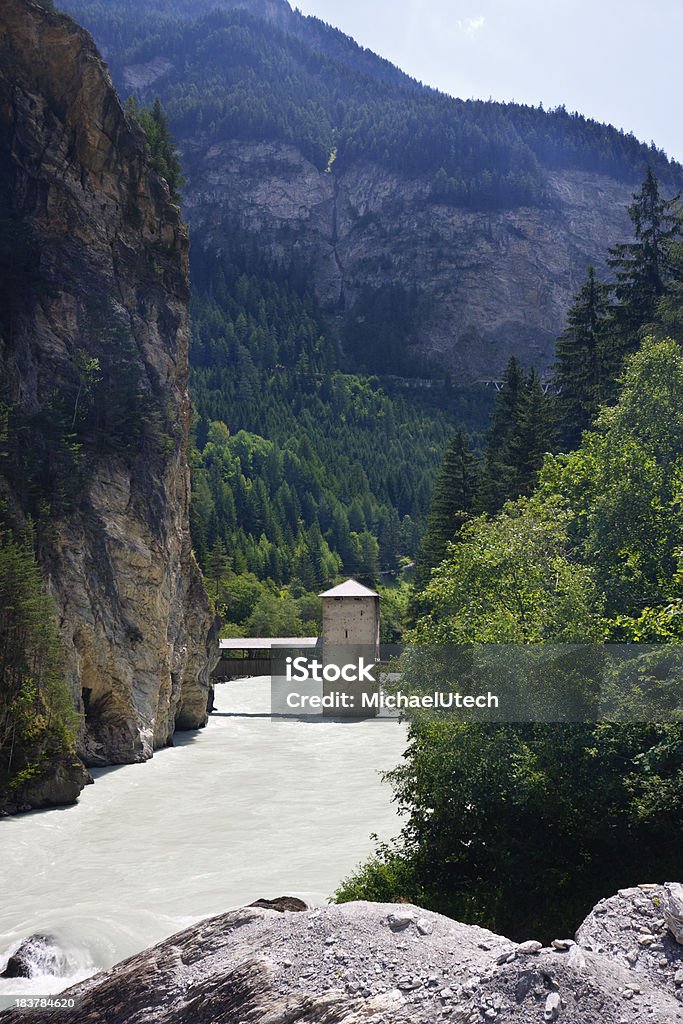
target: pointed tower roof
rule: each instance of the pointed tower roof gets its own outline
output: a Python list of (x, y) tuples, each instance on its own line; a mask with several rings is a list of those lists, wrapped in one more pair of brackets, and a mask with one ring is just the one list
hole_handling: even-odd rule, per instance
[(335, 598), (350, 597), (379, 597), (378, 593), (366, 587), (353, 579), (349, 579), (327, 591), (323, 592), (318, 595), (323, 598), (331, 597)]

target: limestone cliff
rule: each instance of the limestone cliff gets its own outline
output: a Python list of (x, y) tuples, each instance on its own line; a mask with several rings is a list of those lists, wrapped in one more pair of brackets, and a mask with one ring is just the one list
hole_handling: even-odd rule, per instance
[(236, 228), (258, 241), (258, 249), (275, 265), (287, 265), (293, 257), (311, 271), (309, 279), (324, 310), (347, 317), (351, 328), (366, 315), (362, 296), (396, 286), (414, 290), (419, 308), (416, 344), (440, 366), (470, 378), (501, 370), (511, 353), (541, 368), (552, 363), (555, 339), (562, 330), (566, 311), (583, 281), (589, 262), (602, 267), (608, 247), (631, 236), (626, 208), (635, 187), (597, 173), (574, 170), (547, 172), (547, 204), (484, 213), (433, 201), (431, 181), (425, 177), (407, 177), (362, 159), (344, 171), (320, 171), (294, 146), (274, 142), (252, 143), (233, 139), (197, 149), (185, 142), (186, 163), (192, 168), (184, 205), (195, 238), (218, 250), (226, 247)]
[[(196, 253), (205, 245), (212, 259), (240, 263), (246, 272), (285, 274), (313, 289), (345, 353), (348, 371), (403, 372), (420, 376), (431, 367), (465, 380), (499, 372), (512, 353), (542, 369), (552, 362), (555, 339), (564, 327), (566, 312), (592, 261), (602, 271), (607, 249), (632, 235), (626, 207), (650, 163), (667, 194), (681, 189), (683, 170), (655, 148), (577, 115), (492, 102), (464, 101), (432, 91), (332, 27), (280, 0), (169, 0), (164, 4), (137, 4), (132, 0), (61, 0), (90, 29), (106, 53), (117, 85), (150, 106), (158, 96), (165, 105), (189, 181), (182, 195)], [(389, 339), (373, 351), (386, 311), (394, 311)]]
[(33, 519), (40, 561), (58, 608), (70, 686), (82, 719), (78, 750), (88, 765), (141, 761), (170, 741), (175, 729), (200, 728), (207, 723), (212, 617), (191, 547), (188, 521), (189, 475), (187, 451), (191, 409), (188, 393), (188, 235), (165, 184), (150, 168), (141, 131), (123, 112), (106, 69), (89, 35), (70, 19), (29, 0), (0, 0), (0, 299), (0, 398), (4, 402), (7, 450), (0, 466), (0, 497), (15, 525)]

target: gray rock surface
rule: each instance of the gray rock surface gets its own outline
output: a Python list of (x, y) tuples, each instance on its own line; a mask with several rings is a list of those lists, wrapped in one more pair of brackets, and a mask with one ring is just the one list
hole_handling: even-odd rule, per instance
[(645, 884), (639, 887), (621, 890), (616, 895), (597, 904), (577, 931), (576, 940), (581, 948), (609, 958), (617, 965), (627, 968), (634, 975), (634, 983), (648, 982), (659, 986), (677, 998), (683, 999), (677, 974), (683, 971), (683, 946), (679, 945), (667, 924), (666, 915), (668, 895), (675, 885)]
[[(539, 367), (552, 362), (554, 340), (564, 327), (565, 313), (591, 262), (604, 271), (607, 247), (632, 237), (626, 206), (641, 180), (637, 170), (631, 182), (580, 170), (554, 170), (554, 160), (542, 170), (542, 195), (534, 205), (512, 209), (472, 210), (445, 203), (434, 194), (435, 167), (421, 174), (410, 174), (360, 155), (322, 167), (312, 162), (306, 147), (278, 140), (266, 127), (261, 138), (231, 137), (222, 117), (213, 125), (208, 119), (179, 118), (174, 128), (188, 182), (182, 193), (194, 244), (229, 252), (244, 231), (267, 263), (302, 271), (336, 331), (337, 317), (360, 321), (367, 314), (363, 293), (400, 287), (419, 294), (415, 326), (401, 343), (419, 346), (439, 366), (467, 378), (501, 370), (511, 353)], [(136, 89), (148, 105), (159, 95), (167, 104), (183, 77), (183, 65), (175, 49), (152, 43), (146, 47), (144, 64), (117, 49), (109, 32), (103, 31), (122, 90)], [(369, 52), (335, 54), (333, 38), (319, 39), (312, 24), (301, 25), (286, 5), (269, 0), (221, 0), (221, 7), (246, 4), (253, 16), (266, 18), (314, 49), (321, 45), (325, 57), (339, 58), (361, 75), (355, 88), (372, 92), (378, 62)], [(293, 62), (298, 61), (299, 45), (294, 43)]]
[(665, 885), (664, 906), (664, 918), (669, 929), (678, 943), (683, 945), (683, 886), (679, 883), (670, 883)]
[[(477, 1024), (484, 1021), (581, 1024), (683, 1024), (683, 1005), (674, 972), (676, 958), (661, 928), (660, 889), (635, 888), (599, 904), (577, 932), (577, 944), (559, 941), (563, 948), (542, 948), (533, 940), (518, 944), (479, 927), (466, 925), (415, 907), (359, 902), (289, 914), (252, 906), (207, 919), (68, 992), (82, 1000), (77, 1011), (59, 1011), (60, 1024), (249, 1024), (420, 1024), (430, 1022)], [(636, 947), (638, 955), (632, 966), (625, 955), (644, 927), (664, 949)], [(37, 1024), (44, 1016), (9, 1011), (0, 1015), (1, 1024)]]
[(441, 366), (470, 379), (503, 369), (511, 353), (542, 368), (552, 362), (555, 339), (564, 327), (565, 314), (583, 280), (589, 263), (603, 269), (608, 247), (630, 238), (631, 228), (626, 209), (639, 182), (621, 183), (604, 175), (581, 171), (547, 172), (546, 188), (549, 200), (545, 206), (489, 212), (472, 211), (432, 201), (430, 176), (409, 178), (366, 160), (343, 171), (321, 172), (294, 145), (276, 142), (216, 141), (179, 136), (189, 180), (184, 193), (184, 208), (196, 243), (222, 249), (229, 245), (236, 225), (258, 241), (259, 251), (274, 264), (288, 265), (295, 238), (297, 258), (310, 268), (310, 282), (322, 307), (332, 314), (365, 315), (359, 303), (364, 292), (399, 285), (421, 296), (417, 345)]
[[(10, 183), (14, 218), (39, 259), (39, 285), (23, 288), (10, 332), (0, 325), (0, 372), (5, 398), (30, 422), (41, 419), (54, 392), (73, 398), (79, 352), (111, 368), (106, 384), (113, 388), (125, 366), (145, 404), (146, 422), (130, 451), (86, 439), (84, 475), (72, 504), (50, 514), (49, 527), (40, 533), (40, 562), (58, 610), (68, 680), (84, 721), (77, 749), (87, 765), (141, 761), (170, 742), (175, 729), (202, 727), (206, 722), (213, 643), (212, 617), (192, 550), (189, 529), (189, 474), (187, 451), (191, 411), (188, 389), (188, 235), (165, 184), (150, 167), (141, 131), (126, 118), (92, 38), (69, 18), (28, 0), (2, 0), (0, 7), (0, 125), (4, 178)], [(74, 799), (88, 777), (81, 764), (57, 766), (38, 788), (19, 793), (11, 810)], [(28, 512), (22, 492), (0, 469), (0, 498), (19, 527)], [(109, 409), (119, 409), (110, 395)]]
[(85, 785), (92, 784), (93, 778), (80, 759), (72, 755), (67, 754), (51, 758), (48, 769), (23, 785), (16, 797), (7, 799), (2, 805), (2, 815), (33, 809), (37, 809), (67, 805), (76, 801)]

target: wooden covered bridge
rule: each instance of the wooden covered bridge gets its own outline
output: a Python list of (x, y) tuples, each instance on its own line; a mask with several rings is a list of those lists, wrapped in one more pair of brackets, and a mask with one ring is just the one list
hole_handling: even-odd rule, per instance
[(315, 648), (320, 642), (319, 637), (261, 638), (263, 637), (220, 639), (219, 644), (222, 655), (212, 674), (212, 680), (216, 683), (254, 676), (271, 675), (272, 648)]

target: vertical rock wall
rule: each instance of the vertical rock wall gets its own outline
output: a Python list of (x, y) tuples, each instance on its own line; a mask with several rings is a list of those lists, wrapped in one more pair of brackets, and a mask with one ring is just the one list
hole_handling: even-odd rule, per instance
[[(169, 742), (176, 728), (198, 728), (206, 724), (214, 624), (190, 542), (188, 443), (191, 409), (188, 393), (188, 236), (164, 182), (150, 169), (141, 130), (124, 114), (106, 69), (89, 35), (70, 19), (29, 0), (0, 0), (0, 225), (6, 227), (0, 272), (0, 397), (10, 409), (9, 457), (0, 468), (0, 498), (17, 525), (31, 516), (36, 525), (40, 560), (58, 607), (70, 683), (83, 718), (78, 750), (87, 765), (141, 761)], [(56, 447), (67, 452), (62, 463), (51, 457), (56, 422), (66, 434)]]

